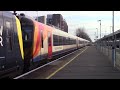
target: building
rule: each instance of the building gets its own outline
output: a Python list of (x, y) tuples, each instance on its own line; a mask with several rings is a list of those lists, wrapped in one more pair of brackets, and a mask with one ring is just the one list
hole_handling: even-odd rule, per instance
[(47, 17), (47, 25), (52, 25), (52, 17), (53, 15), (52, 14), (48, 14)]
[(61, 29), (62, 29), (63, 18), (61, 14), (53, 14), (52, 18), (53, 22), (52, 20), (52, 25), (53, 25)]
[(44, 16), (38, 16), (38, 18), (37, 16), (35, 20), (37, 20), (39, 22), (46, 24), (46, 17)]
[(65, 20), (64, 20), (62, 15), (60, 14), (51, 14), (47, 15), (47, 25), (52, 25), (58, 28), (63, 31), (68, 32), (68, 26)]
[(66, 21), (64, 20), (63, 19), (62, 30), (68, 33), (68, 26)]

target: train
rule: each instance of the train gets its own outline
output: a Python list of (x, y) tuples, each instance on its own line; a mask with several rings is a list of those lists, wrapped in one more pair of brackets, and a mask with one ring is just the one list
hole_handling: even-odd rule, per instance
[(35, 20), (29, 16), (27, 16), (24, 14), (15, 15), (11, 12), (7, 11), (0, 11), (0, 78), (7, 77), (11, 78), (14, 74), (12, 73), (17, 73), (16, 75), (20, 74), (24, 73), (30, 70), (33, 66), (38, 65), (44, 60), (49, 61), (54, 57), (62, 53), (65, 53), (72, 50), (78, 49), (87, 45), (91, 42), (89, 41), (84, 39), (70, 34), (58, 29), (39, 22)]

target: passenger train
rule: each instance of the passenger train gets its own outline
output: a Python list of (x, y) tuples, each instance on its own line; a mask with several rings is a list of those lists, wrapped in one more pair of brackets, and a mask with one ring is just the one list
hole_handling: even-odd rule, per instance
[(8, 11), (0, 11), (0, 78), (1, 78), (5, 76), (12, 77), (13, 73), (17, 73), (18, 72), (23, 73), (29, 71), (29, 69), (35, 65), (36, 65), (45, 60), (50, 61), (53, 57), (62, 53), (68, 52), (68, 51), (80, 48), (89, 44), (89, 41), (70, 34), (55, 28), (36, 21), (30, 17), (23, 14), (17, 15), (17, 16), (12, 13)]

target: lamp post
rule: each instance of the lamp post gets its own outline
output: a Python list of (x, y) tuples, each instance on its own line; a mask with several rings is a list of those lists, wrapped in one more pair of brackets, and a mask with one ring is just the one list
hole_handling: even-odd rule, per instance
[(96, 40), (96, 31), (95, 33), (95, 42)]
[(101, 38), (101, 20), (98, 20), (99, 23), (100, 21), (100, 40)]
[(115, 56), (116, 52), (115, 54), (116, 50), (116, 49), (115, 45), (116, 47), (115, 43), (116, 39), (115, 41), (116, 38), (114, 34), (114, 10), (112, 13), (113, 18), (112, 21), (113, 26), (112, 27), (113, 38), (112, 36), (113, 41), (112, 52), (112, 58), (114, 66), (115, 68), (115, 66), (116, 54)]
[(98, 28), (96, 28), (97, 30), (97, 37), (95, 38), (98, 38)]
[[(101, 20), (98, 20), (99, 23), (100, 21), (100, 40), (101, 38)], [(102, 44), (101, 40), (99, 41), (100, 45), (100, 49), (101, 51), (101, 46)]]

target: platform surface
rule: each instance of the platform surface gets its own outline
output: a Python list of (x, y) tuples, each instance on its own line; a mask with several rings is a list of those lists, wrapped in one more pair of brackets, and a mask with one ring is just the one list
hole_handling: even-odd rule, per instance
[(88, 50), (86, 50), (76, 58), (70, 63), (54, 75), (49, 79), (120, 79), (120, 70), (119, 70), (115, 68), (114, 67), (113, 65), (108, 58), (108, 57), (103, 54), (98, 50), (94, 47), (96, 46), (91, 46), (86, 49)]

